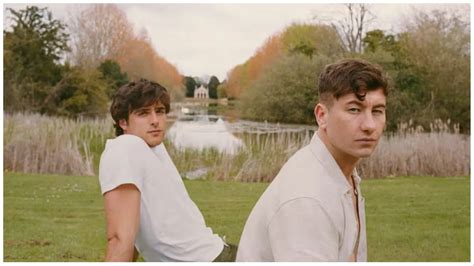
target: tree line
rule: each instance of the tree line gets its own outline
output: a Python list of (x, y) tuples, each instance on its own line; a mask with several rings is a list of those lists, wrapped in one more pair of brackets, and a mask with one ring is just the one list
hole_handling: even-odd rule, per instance
[(407, 21), (404, 29), (399, 34), (393, 34), (377, 29), (366, 32), (364, 26), (370, 10), (366, 4), (347, 4), (348, 20), (328, 23), (296, 23), (269, 37), (263, 45), (244, 63), (233, 68), (228, 74), (224, 92), (229, 98), (238, 99), (241, 105), (242, 115), (247, 119), (314, 124), (313, 108), (317, 100), (317, 77), (324, 66), (342, 58), (362, 58), (379, 64), (389, 73), (391, 90), (388, 100), (387, 121), (387, 130), (394, 131), (402, 122), (421, 126), (427, 131), (435, 120), (439, 119), (454, 124), (458, 124), (461, 132), (470, 133), (470, 25), (458, 13), (436, 10), (429, 12), (417, 11), (411, 21)]
[(106, 114), (109, 102), (116, 89), (130, 80), (142, 77), (157, 81), (170, 90), (173, 101), (193, 96), (195, 88), (202, 84), (209, 89), (209, 98), (226, 97), (239, 100), (242, 116), (247, 119), (314, 124), (313, 108), (317, 98), (317, 77), (323, 66), (340, 58), (355, 57), (363, 58), (379, 64), (388, 72), (391, 79), (391, 90), (388, 102), (388, 130), (396, 130), (399, 124), (406, 122), (429, 130), (432, 122), (437, 119), (460, 125), (461, 132), (470, 133), (470, 25), (458, 13), (435, 10), (429, 13), (419, 11), (400, 33), (394, 34), (378, 29), (364, 32), (370, 14), (369, 7), (364, 4), (347, 4), (348, 19), (337, 21), (293, 24), (274, 34), (244, 63), (233, 68), (228, 74), (227, 79), (221, 82), (214, 76), (205, 81), (196, 77), (182, 77), (175, 67), (155, 51), (145, 29), (135, 32), (123, 11), (114, 4), (98, 4), (78, 8), (73, 15), (68, 17), (67, 23), (53, 18), (52, 13), (45, 8), (29, 6), (21, 10), (7, 9), (6, 15), (12, 22), (10, 29), (4, 31), (4, 107), (7, 112), (25, 111), (75, 117), (82, 116), (92, 117)]
[(51, 11), (35, 6), (28, 6), (24, 9), (18, 10), (7, 8), (7, 14), (12, 23), (10, 29), (4, 31), (4, 107), (6, 112), (33, 112), (74, 117), (92, 117), (105, 115), (112, 96), (119, 87), (131, 80), (145, 78), (156, 81), (168, 88), (173, 99), (178, 100), (184, 97), (184, 87), (178, 70), (155, 51), (145, 29), (135, 33), (124, 12), (114, 4), (100, 4), (80, 8), (65, 22), (53, 18)]

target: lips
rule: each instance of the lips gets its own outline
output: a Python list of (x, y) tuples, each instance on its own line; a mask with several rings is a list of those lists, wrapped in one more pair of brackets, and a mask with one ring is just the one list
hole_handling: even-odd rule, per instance
[(148, 131), (148, 133), (155, 134), (157, 133), (161, 133), (163, 131), (161, 130), (155, 129), (157, 130), (152, 130)]
[(375, 139), (369, 138), (360, 138), (362, 139), (357, 139), (356, 142), (357, 143), (364, 146), (368, 145), (372, 146), (375, 145), (376, 141)]
[(363, 139), (358, 139), (355, 141), (368, 142), (373, 142), (377, 140), (370, 138), (361, 138)]

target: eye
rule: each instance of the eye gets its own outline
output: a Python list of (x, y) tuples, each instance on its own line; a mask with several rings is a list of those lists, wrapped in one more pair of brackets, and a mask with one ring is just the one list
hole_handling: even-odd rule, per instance
[(361, 111), (359, 110), (361, 109), (357, 108), (353, 107), (355, 108), (350, 108), (348, 109), (349, 113), (355, 113), (353, 114), (358, 113)]
[(378, 115), (382, 115), (386, 112), (382, 109), (376, 109), (372, 111), (374, 114)]
[(148, 110), (141, 110), (137, 112), (137, 115), (140, 116), (146, 116), (144, 115), (148, 114)]
[(165, 109), (163, 108), (158, 108), (160, 109), (156, 109), (155, 112), (158, 114), (165, 114)]

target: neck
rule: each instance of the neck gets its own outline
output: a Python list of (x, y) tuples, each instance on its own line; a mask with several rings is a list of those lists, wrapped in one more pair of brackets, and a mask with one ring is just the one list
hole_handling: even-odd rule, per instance
[(359, 158), (354, 157), (345, 153), (340, 152), (337, 148), (332, 145), (327, 136), (324, 132), (319, 132), (318, 130), (318, 134), (321, 140), (329, 151), (335, 160), (344, 175), (349, 183), (350, 184), (352, 184), (352, 173), (355, 168), (356, 165), (359, 160)]

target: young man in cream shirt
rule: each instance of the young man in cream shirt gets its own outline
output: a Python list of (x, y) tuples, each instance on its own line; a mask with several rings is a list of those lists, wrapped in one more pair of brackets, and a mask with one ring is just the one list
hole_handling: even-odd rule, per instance
[(144, 80), (131, 82), (121, 87), (114, 97), (111, 109), (111, 115), (115, 122), (116, 138), (108, 140), (100, 162), (99, 179), (102, 193), (104, 197), (107, 226), (107, 242), (106, 261), (135, 261), (139, 252), (146, 261), (196, 261), (207, 262), (218, 260), (229, 253), (229, 249), (222, 239), (206, 226), (203, 216), (188, 194), (181, 177), (162, 143), (165, 131), (166, 115), (170, 109), (170, 98), (166, 89), (157, 83)]
[(320, 75), (318, 84), (319, 94), (319, 102), (313, 110), (319, 127), (310, 144), (302, 148), (290, 158), (260, 198), (251, 213), (244, 228), (237, 255), (237, 261), (367, 261), (366, 229), (364, 203), (359, 184), (361, 180), (355, 168), (359, 159), (370, 155), (375, 148), (382, 134), (385, 124), (386, 97), (388, 93), (387, 80), (380, 67), (360, 59), (346, 59), (326, 66)]

